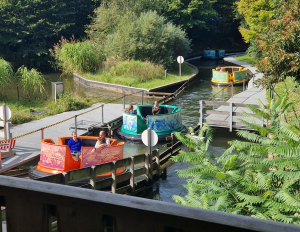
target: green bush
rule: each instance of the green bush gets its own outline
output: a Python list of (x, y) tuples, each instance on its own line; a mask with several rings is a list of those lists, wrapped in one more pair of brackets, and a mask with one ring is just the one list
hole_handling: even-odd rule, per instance
[(51, 53), (55, 60), (53, 66), (59, 69), (65, 73), (71, 73), (78, 72), (76, 73), (91, 72), (95, 72), (100, 66), (105, 57), (103, 51), (101, 44), (91, 42), (87, 40), (82, 42), (74, 42), (73, 40), (70, 42), (64, 39), (61, 39), (59, 44), (55, 44), (53, 52), (52, 50)]
[(0, 88), (3, 88), (9, 81), (13, 76), (14, 74), (12, 66), (10, 63), (1, 58), (0, 59)]
[(67, 111), (72, 111), (82, 109), (87, 107), (88, 105), (83, 101), (79, 101), (70, 95), (65, 93), (66, 94), (61, 94), (57, 100), (56, 103), (54, 102), (51, 103), (50, 109), (53, 115), (54, 114), (55, 114)]

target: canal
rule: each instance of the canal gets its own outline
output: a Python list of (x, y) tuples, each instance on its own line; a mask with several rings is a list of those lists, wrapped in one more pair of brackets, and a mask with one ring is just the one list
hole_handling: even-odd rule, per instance
[[(199, 100), (206, 100), (212, 96), (220, 90), (220, 88), (211, 85), (212, 68), (223, 65), (222, 61), (195, 59), (188, 61), (192, 64), (199, 68), (199, 73), (196, 81), (183, 91), (183, 92), (179, 97), (168, 104), (177, 106), (182, 109), (182, 114), (183, 124), (187, 127), (196, 127), (199, 121)], [(176, 195), (185, 196), (187, 192), (183, 186), (185, 184), (186, 180), (177, 176), (176, 170), (189, 168), (190, 164), (178, 163), (173, 163), (171, 162), (167, 169), (167, 176), (166, 180), (161, 180), (154, 185), (153, 189), (140, 193), (138, 196), (168, 202), (175, 203), (171, 196)], [(47, 82), (45, 86), (46, 91), (51, 98), (51, 82), (61, 81), (64, 82), (65, 93), (76, 94), (83, 97), (91, 97), (99, 99), (99, 102), (115, 99), (122, 96), (122, 94), (114, 93), (86, 87), (76, 82), (74, 82), (72, 77), (64, 77), (59, 74), (61, 73), (50, 73), (46, 75)], [(228, 146), (227, 142), (237, 138), (234, 132), (230, 133), (227, 129), (214, 129), (214, 139), (211, 146), (211, 151), (214, 155), (219, 156), (223, 153)], [(147, 148), (143, 145), (126, 142), (124, 149), (124, 158), (147, 152)], [(132, 97), (126, 99), (126, 103), (140, 104), (142, 99)], [(154, 147), (159, 149), (163, 152), (166, 148), (165, 144), (159, 144)], [(233, 90), (234, 94), (241, 92), (243, 87), (234, 87)], [(225, 94), (225, 98), (229, 99), (231, 95), (231, 91), (229, 89)], [(153, 99), (148, 99), (145, 103), (153, 104)], [(220, 93), (219, 98), (223, 97)], [(121, 99), (117, 104), (122, 102)], [(217, 97), (217, 100), (222, 100)]]

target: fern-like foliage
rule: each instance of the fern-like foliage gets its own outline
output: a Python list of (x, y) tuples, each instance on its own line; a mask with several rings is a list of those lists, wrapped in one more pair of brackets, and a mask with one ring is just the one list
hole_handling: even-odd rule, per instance
[[(243, 121), (256, 131), (252, 132), (240, 130), (236, 132), (244, 141), (236, 140), (229, 142), (230, 147), (219, 158), (215, 158), (209, 151), (209, 145), (212, 140), (212, 129), (205, 123), (197, 137), (192, 130), (187, 136), (176, 132), (176, 137), (192, 150), (192, 152), (181, 151), (179, 155), (172, 160), (178, 162), (186, 162), (194, 164), (192, 168), (185, 170), (178, 170), (178, 176), (188, 178), (186, 186), (189, 193), (185, 196), (173, 196), (174, 200), (180, 204), (207, 209), (220, 211), (287, 223), (300, 224), (300, 136), (299, 121), (289, 124), (282, 121), (284, 116), (288, 111), (291, 105), (286, 103), (287, 97), (273, 101), (266, 107), (259, 101), (259, 109), (247, 106), (256, 115), (244, 113), (248, 119)], [(266, 127), (255, 123), (257, 118), (263, 118), (268, 121)]]

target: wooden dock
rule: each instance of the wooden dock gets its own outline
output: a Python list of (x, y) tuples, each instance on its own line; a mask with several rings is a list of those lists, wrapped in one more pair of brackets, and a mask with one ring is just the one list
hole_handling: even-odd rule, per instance
[[(200, 114), (199, 125), (201, 128), (204, 123), (208, 123), (212, 127), (218, 127), (229, 128), (230, 133), (234, 129), (242, 129), (251, 130), (251, 128), (246, 125), (238, 120), (241, 119), (249, 121), (248, 117), (244, 117), (242, 113), (243, 111), (251, 115), (255, 115), (247, 108), (246, 109), (246, 104), (237, 103), (229, 102), (220, 102), (206, 101), (200, 100)], [(265, 120), (257, 118), (257, 124), (263, 126)], [(259, 108), (259, 105), (248, 104), (255, 108)]]

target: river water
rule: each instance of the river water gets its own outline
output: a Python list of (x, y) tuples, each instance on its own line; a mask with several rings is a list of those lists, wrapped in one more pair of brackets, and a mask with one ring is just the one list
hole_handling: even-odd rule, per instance
[[(206, 100), (212, 96), (220, 90), (220, 88), (211, 85), (210, 81), (212, 76), (212, 72), (211, 70), (219, 65), (222, 66), (222, 61), (213, 61), (198, 59), (193, 59), (188, 62), (198, 67), (199, 73), (196, 81), (185, 90), (183, 92), (177, 99), (167, 104), (179, 106), (182, 110), (182, 114), (183, 124), (187, 127), (195, 127), (199, 121), (199, 107), (200, 109), (199, 100)], [(153, 189), (140, 193), (138, 196), (168, 202), (175, 202), (172, 198), (173, 195), (185, 196), (187, 192), (183, 186), (186, 182), (186, 180), (177, 176), (176, 170), (189, 168), (190, 164), (180, 163), (175, 163), (169, 162), (170, 164), (167, 169), (167, 176), (166, 180), (161, 180), (154, 185)], [(51, 97), (51, 82), (60, 81), (64, 82), (65, 93), (76, 94), (83, 97), (89, 96), (90, 97), (98, 98), (100, 102), (115, 99), (123, 95), (117, 93), (100, 91), (96, 89), (88, 88), (78, 83), (74, 82), (72, 77), (66, 77), (60, 76), (60, 73), (45, 73), (47, 81), (45, 88), (48, 95), (47, 97)], [(234, 132), (230, 133), (227, 129), (214, 129), (214, 139), (210, 148), (213, 154), (217, 156), (221, 155), (228, 146), (227, 142), (237, 138)], [(124, 158), (140, 154), (147, 152), (147, 148), (141, 144), (126, 143), (124, 149)], [(126, 103), (140, 103), (142, 99), (130, 97), (126, 101)], [(154, 147), (159, 148), (161, 152), (167, 148), (164, 144), (159, 144)], [(234, 87), (233, 92), (235, 94), (242, 91), (242, 87)], [(230, 98), (231, 94), (230, 90), (225, 91), (225, 98)], [(153, 102), (153, 98), (143, 102), (148, 103)], [(222, 94), (220, 94), (217, 100), (221, 100)], [(121, 100), (116, 103), (121, 103)]]

